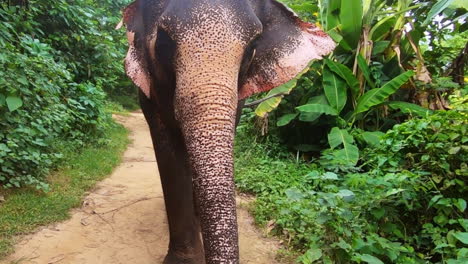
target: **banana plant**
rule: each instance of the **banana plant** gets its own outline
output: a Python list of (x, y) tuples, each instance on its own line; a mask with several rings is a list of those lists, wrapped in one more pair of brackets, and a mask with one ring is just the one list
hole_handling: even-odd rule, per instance
[(328, 155), (324, 155), (322, 159), (322, 163), (333, 163), (335, 164), (327, 164), (329, 168), (330, 165), (347, 166), (355, 166), (359, 159), (359, 148), (356, 146), (354, 137), (348, 133), (347, 129), (341, 129), (337, 127), (333, 127), (328, 135), (328, 142), (330, 146), (329, 150), (324, 152), (328, 152)]
[[(357, 89), (359, 82), (356, 76), (352, 74), (351, 70), (347, 66), (328, 59), (324, 61), (326, 65), (323, 71), (323, 89), (327, 101), (322, 103), (313, 103), (300, 106), (295, 108), (300, 112), (324, 114), (335, 116), (343, 116), (352, 125), (358, 116), (386, 103), (388, 98), (393, 94), (415, 74), (411, 71), (406, 71), (383, 85), (383, 86), (369, 90), (359, 97)], [(355, 98), (355, 103), (350, 111), (344, 113), (344, 107), (347, 103), (348, 99), (347, 92), (348, 90), (357, 95)], [(400, 107), (415, 107), (408, 103), (408, 105), (400, 105)], [(366, 68), (365, 72), (369, 71)], [(421, 111), (416, 112), (421, 114)]]
[[(400, 101), (397, 94), (403, 87), (413, 87), (420, 73), (417, 60), (421, 58), (418, 45), (421, 34), (412, 27), (412, 12), (428, 3), (409, 0), (307, 0), (303, 1), (285, 0), (293, 3), (293, 8), (307, 14), (308, 18), (324, 29), (339, 45), (329, 58), (320, 63), (313, 64), (310, 72), (314, 72), (315, 81), (310, 82), (309, 91), (301, 92), (306, 98), (283, 97), (266, 100), (256, 111), (259, 116), (263, 116), (279, 107), (282, 111), (277, 111), (277, 126), (282, 127), (299, 122), (317, 123), (321, 120), (327, 120), (326, 124), (331, 125), (330, 136), (357, 128), (361, 131), (360, 138), (367, 142), (376, 142), (381, 133), (373, 132), (382, 128), (377, 124), (385, 121), (390, 114), (426, 115), (431, 111), (416, 104)], [(427, 19), (431, 20), (445, 8), (451, 0), (439, 0), (432, 8)], [(277, 89), (278, 92), (294, 93), (296, 84), (304, 85), (304, 77)], [(338, 153), (350, 153), (342, 149), (355, 150), (350, 147), (353, 143), (349, 140), (333, 148), (340, 157), (345, 157)], [(354, 159), (350, 158), (346, 160), (353, 165)], [(314, 8), (316, 2), (319, 8)], [(346, 157), (356, 157), (348, 154)], [(320, 119), (323, 115), (327, 118)]]
[[(404, 24), (406, 12), (419, 7), (419, 5), (410, 5), (412, 1), (408, 0), (397, 0), (398, 4), (390, 9), (385, 7), (388, 1), (382, 0), (319, 0), (320, 14), (317, 22), (339, 43), (338, 47), (333, 56), (341, 58), (345, 56), (343, 63), (334, 63), (330, 60), (325, 61), (323, 69), (323, 90), (331, 106), (335, 106), (339, 112), (344, 108), (349, 94), (351, 103), (355, 108), (359, 99), (366, 91), (366, 87), (377, 88), (372, 80), (369, 65), (374, 49), (374, 41), (377, 49), (382, 53), (391, 45), (389, 40), (382, 41), (391, 31), (400, 30)], [(265, 101), (256, 109), (256, 113), (262, 117), (277, 108), (285, 94), (291, 93), (297, 83), (297, 79), (270, 92), (266, 97), (273, 96), (276, 92), (279, 96)], [(303, 12), (313, 12), (317, 11), (311, 0), (303, 2), (293, 1), (292, 6), (296, 9)], [(298, 115), (289, 114), (287, 119), (291, 120)], [(324, 107), (320, 107), (317, 111), (325, 113)], [(284, 122), (284, 117), (280, 124), (285, 125), (290, 122)], [(352, 66), (351, 70), (346, 64)]]

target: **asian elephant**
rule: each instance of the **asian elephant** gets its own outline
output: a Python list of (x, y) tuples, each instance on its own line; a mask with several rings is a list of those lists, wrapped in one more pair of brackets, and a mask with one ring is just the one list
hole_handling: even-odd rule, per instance
[(141, 108), (149, 125), (159, 168), (164, 195), (170, 234), (169, 250), (164, 262), (168, 264), (191, 263), (239, 263), (238, 238), (233, 170), (233, 144), (238, 102), (255, 93), (267, 91), (292, 79), (314, 59), (318, 59), (334, 50), (335, 44), (331, 38), (316, 26), (302, 21), (289, 9), (275, 0), (136, 0), (125, 9), (123, 21), (127, 28), (129, 49), (125, 62), (127, 74), (139, 88)]

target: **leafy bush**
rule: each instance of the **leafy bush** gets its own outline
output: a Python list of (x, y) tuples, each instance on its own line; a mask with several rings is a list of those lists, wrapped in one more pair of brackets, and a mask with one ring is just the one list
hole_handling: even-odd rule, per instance
[(37, 0), (26, 5), (0, 3), (0, 90), (0, 184), (5, 188), (31, 186), (44, 190), (48, 189), (44, 177), (60, 158), (63, 149), (76, 149), (89, 142), (99, 143), (99, 137), (103, 127), (109, 124), (110, 116), (104, 112), (105, 90), (116, 89), (125, 79), (121, 59), (124, 55), (124, 47), (121, 42), (113, 39), (123, 38), (121, 32), (110, 31), (120, 18), (119, 7), (127, 1), (47, 1)]
[[(439, 111), (424, 118), (412, 119), (388, 131), (379, 144), (364, 150), (362, 160), (367, 162), (358, 167), (338, 170), (334, 166), (311, 164), (298, 164), (294, 161), (283, 157), (281, 161), (273, 156), (263, 154), (270, 145), (242, 142), (237, 144), (242, 146), (249, 145), (254, 155), (236, 152), (236, 181), (240, 189), (257, 195), (254, 212), (257, 221), (263, 225), (268, 224), (273, 233), (284, 237), (290, 246), (304, 253), (296, 260), (300, 263), (464, 263), (468, 260), (468, 226), (466, 206), (466, 181), (467, 139), (466, 135), (467, 119), (463, 111), (452, 110), (445, 112)], [(246, 132), (241, 129), (237, 140), (251, 140), (241, 134)], [(282, 168), (281, 173), (277, 173), (278, 168)], [(295, 172), (292, 168), (300, 168)]]
[[(451, 94), (462, 94), (466, 69), (463, 57), (466, 52), (466, 20), (467, 6), (460, 1), (413, 1), (349, 0), (343, 1), (285, 0), (307, 20), (317, 24), (335, 40), (337, 47), (329, 57), (312, 64), (309, 70), (283, 86), (271, 90), (267, 96), (288, 95), (267, 100), (256, 107), (255, 113), (261, 118), (262, 132), (270, 128), (270, 138), (280, 138), (254, 145), (257, 154), (249, 160), (242, 155), (238, 156), (236, 181), (240, 189), (258, 195), (254, 212), (258, 221), (269, 226), (273, 233), (284, 237), (289, 245), (303, 253), (297, 260), (301, 263), (468, 263), (468, 227), (466, 205), (467, 197), (467, 176), (466, 98), (449, 112), (432, 112), (437, 109), (450, 109), (446, 98)], [(296, 161), (292, 161), (286, 150), (280, 159), (264, 154), (271, 145), (294, 150)], [(312, 161), (308, 173), (304, 173), (303, 165), (295, 164), (300, 160)], [(275, 172), (282, 165), (287, 174)], [(294, 166), (302, 167), (297, 173), (291, 171)], [(253, 161), (261, 162), (261, 166), (252, 165)]]
[(466, 183), (466, 178), (468, 174), (467, 162), (468, 160), (468, 149), (466, 144), (468, 141), (467, 131), (468, 120), (466, 114), (458, 111), (441, 111), (424, 118), (416, 118), (396, 126), (382, 137), (380, 146), (375, 149), (371, 149), (369, 154), (370, 162), (374, 165), (373, 169), (385, 172), (395, 172), (401, 170), (409, 170), (420, 175), (425, 175), (428, 180), (428, 185), (433, 185), (438, 190), (447, 195), (455, 195), (459, 197), (468, 190)]
[(412, 115), (423, 115), (431, 109), (447, 109), (447, 95), (463, 87), (463, 78), (467, 73), (463, 59), (466, 52), (466, 37), (468, 33), (465, 21), (468, 7), (460, 1), (445, 1), (369, 0), (342, 0), (328, 1), (306, 0), (284, 0), (305, 19), (316, 24), (331, 36), (337, 44), (336, 49), (326, 59), (312, 63), (310, 70), (294, 81), (269, 91), (266, 97), (277, 95), (288, 96), (269, 99), (259, 105), (256, 109), (257, 116), (271, 119), (270, 126), (292, 150), (307, 152), (321, 150), (327, 145), (327, 134), (335, 128), (349, 130), (360, 129), (363, 133), (377, 131), (384, 132)]
[[(0, 85), (3, 94), (10, 94), (0, 101), (0, 161), (1, 165), (0, 182), (6, 187), (19, 187), (23, 184), (34, 185), (45, 190), (46, 186), (41, 179), (48, 171), (61, 155), (57, 150), (58, 144), (75, 145), (67, 147), (78, 147), (96, 137), (99, 129), (106, 117), (102, 110), (104, 102), (104, 94), (101, 89), (89, 83), (76, 84), (72, 82), (70, 73), (66, 69), (64, 64), (56, 63), (47, 51), (48, 46), (32, 40), (22, 39), (21, 44), (25, 50), (35, 49), (39, 54), (26, 51), (21, 53), (16, 51), (4, 53), (1, 59), (5, 67), (1, 72)], [(16, 105), (12, 103), (12, 98), (17, 98), (20, 103)], [(39, 46), (44, 49), (38, 51)]]
[(397, 125), (382, 138), (381, 144), (378, 148), (370, 150), (369, 157), (373, 173), (388, 174), (408, 171), (419, 177), (412, 187), (415, 200), (400, 211), (400, 220), (413, 227), (413, 237), (407, 239), (418, 245), (419, 249), (427, 255), (433, 255), (431, 259), (439, 261), (462, 255), (466, 261), (468, 249), (461, 249), (460, 244), (468, 244), (468, 225), (466, 208), (468, 188), (468, 168), (467, 164), (468, 156), (468, 141), (467, 130), (468, 120), (465, 112), (467, 108), (466, 103), (462, 111), (455, 110), (445, 112), (441, 111), (426, 118), (414, 119), (400, 125)]

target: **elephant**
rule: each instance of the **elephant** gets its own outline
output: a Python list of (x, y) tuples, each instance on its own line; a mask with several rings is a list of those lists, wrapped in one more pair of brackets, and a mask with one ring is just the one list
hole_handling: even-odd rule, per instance
[(125, 72), (139, 89), (140, 105), (149, 126), (162, 184), (170, 235), (168, 251), (163, 263), (167, 264), (192, 263), (239, 263), (239, 253), (234, 181), (233, 176), (233, 144), (237, 117), (244, 99), (256, 93), (267, 91), (289, 81), (306, 68), (312, 60), (317, 60), (330, 53), (336, 45), (333, 40), (316, 25), (302, 21), (293, 11), (275, 0), (136, 0), (123, 10), (123, 23), (126, 27), (129, 48), (125, 61)]

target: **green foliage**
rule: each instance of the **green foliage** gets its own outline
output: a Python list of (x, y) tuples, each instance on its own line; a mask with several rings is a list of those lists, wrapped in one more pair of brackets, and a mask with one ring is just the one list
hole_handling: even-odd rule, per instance
[[(456, 111), (448, 111), (446, 112), (438, 112), (425, 118), (414, 119), (396, 126), (383, 137), (380, 146), (375, 149), (370, 150), (369, 157), (372, 169), (381, 173), (397, 173), (401, 171), (410, 171), (418, 176), (418, 183), (413, 186), (417, 199), (404, 209), (414, 214), (406, 217), (403, 221), (411, 222), (417, 219), (416, 225), (421, 226), (418, 236), (412, 238), (422, 248), (432, 249), (430, 253), (446, 259), (453, 258), (462, 262), (468, 260), (462, 244), (458, 243), (454, 237), (460, 240), (467, 229), (466, 195), (468, 191), (468, 168), (467, 164), (468, 156), (467, 118), (465, 113)], [(465, 104), (464, 111), (467, 109)]]
[(7, 190), (0, 189), (0, 196), (7, 198), (1, 203), (0, 210), (0, 259), (12, 252), (14, 244), (14, 238), (19, 235), (23, 235), (33, 231), (42, 226), (69, 218), (70, 209), (81, 205), (82, 196), (99, 181), (110, 174), (121, 161), (122, 154), (129, 142), (127, 130), (123, 126), (114, 124), (104, 128), (102, 132), (103, 144), (86, 144), (79, 153), (74, 149), (68, 148), (63, 151), (63, 158), (58, 169), (48, 176), (48, 181), (51, 189), (46, 193), (37, 191), (31, 188)]
[(432, 111), (426, 108), (422, 107), (418, 105), (405, 102), (397, 101), (393, 101), (386, 104), (392, 109), (396, 111), (397, 109), (406, 114), (415, 115), (424, 117), (428, 114), (432, 113)]
[(347, 91), (346, 86), (344, 80), (329, 70), (324, 68), (323, 77), (324, 92), (331, 107), (333, 107), (336, 111), (338, 113), (342, 111), (346, 103), (347, 95)]
[(389, 96), (393, 94), (405, 83), (406, 83), (413, 74), (411, 70), (396, 77), (384, 85), (380, 88), (375, 88), (370, 90), (361, 96), (357, 102), (357, 105), (355, 110), (355, 114), (358, 114), (367, 111), (372, 107), (383, 103)]
[[(355, 166), (359, 159), (359, 149), (355, 144), (353, 136), (350, 135), (347, 130), (343, 129), (339, 129), (338, 127), (334, 127), (328, 135), (328, 142), (330, 146), (330, 150), (324, 153), (323, 157), (324, 163), (329, 165), (334, 164), (340, 166)], [(339, 145), (342, 148), (336, 149)]]
[(308, 104), (300, 106), (296, 108), (301, 113), (308, 113), (325, 114), (329, 115), (336, 116), (338, 115), (338, 111), (334, 108), (333, 107), (326, 104), (317, 104), (311, 103), (313, 104)]
[(468, 142), (467, 129), (468, 122), (465, 114), (455, 111), (448, 111), (446, 112), (438, 112), (425, 118), (413, 119), (401, 125), (397, 125), (383, 137), (380, 146), (371, 154), (371, 161), (375, 160), (379, 170), (389, 171), (393, 168), (397, 168), (410, 169), (415, 172), (426, 175), (428, 174), (432, 175), (432, 181), (438, 184), (444, 181), (441, 191), (453, 188), (457, 189), (460, 194), (468, 190), (464, 183), (464, 178), (468, 173), (466, 163), (468, 156), (466, 143)]
[(426, 18), (423, 23), (423, 26), (427, 26), (434, 18), (436, 16), (448, 7), (453, 1), (454, 0), (439, 0), (431, 9), (428, 13)]
[(341, 0), (340, 13), (341, 33), (343, 40), (347, 47), (356, 47), (360, 39), (360, 34), (361, 34), (363, 19), (362, 21), (363, 11), (363, 4), (361, 0)]
[(273, 89), (267, 93), (267, 97), (268, 96), (276, 96), (274, 97), (259, 104), (255, 111), (258, 116), (263, 117), (268, 113), (272, 111), (276, 108), (277, 108), (281, 101), (283, 96), (289, 94), (296, 85), (298, 80), (308, 69), (305, 69), (304, 71), (300, 73), (294, 78), (288, 82), (280, 86)]
[[(455, 59), (466, 46), (466, 25), (467, 7), (460, 2), (443, 0), (426, 2), (401, 0), (323, 1), (310, 0), (288, 2), (306, 19), (319, 25), (338, 43), (337, 49), (327, 59), (312, 64), (309, 71), (299, 79), (296, 86), (270, 114), (270, 133), (266, 139), (253, 139), (242, 134), (247, 132), (241, 129), (237, 144), (257, 149), (252, 156), (244, 156), (236, 147), (236, 182), (241, 190), (257, 194), (254, 211), (257, 222), (268, 227), (271, 233), (283, 237), (290, 249), (300, 251), (297, 263), (468, 263), (468, 258), (467, 163), (467, 119), (466, 94), (459, 76), (465, 74), (463, 63)], [(286, 146), (294, 151), (294, 157), (286, 151), (280, 154)], [(269, 148), (274, 149), (275, 156), (267, 154)], [(290, 172), (294, 166), (301, 168), (295, 173)], [(277, 169), (282, 166), (287, 175)], [(451, 111), (432, 111), (451, 108)], [(453, 104), (446, 103), (449, 96)]]
[[(350, 89), (354, 99), (358, 96), (360, 87), (359, 81), (357, 79), (353, 74), (353, 72), (349, 68), (344, 65), (340, 63), (338, 63), (328, 59), (326, 59), (325, 62), (329, 69), (331, 70), (344, 80), (345, 80), (347, 84)], [(345, 88), (347, 87), (343, 85)]]
[[(352, 134), (386, 130), (412, 116), (425, 116), (432, 109), (445, 109), (447, 95), (457, 91), (460, 87), (447, 77), (450, 64), (465, 46), (467, 38), (459, 37), (467, 34), (466, 28), (462, 25), (467, 15), (466, 6), (455, 1), (432, 1), (423, 3), (418, 1), (396, 0), (319, 1), (313, 0), (300, 1), (286, 0), (284, 1), (298, 11), (305, 19), (316, 23), (334, 39), (338, 45), (334, 52), (322, 61), (311, 64), (310, 70), (297, 81), (297, 85), (289, 90), (290, 94), (282, 99), (270, 99), (264, 103), (269, 105), (268, 111), (272, 111), (268, 118), (272, 119), (270, 130), (278, 135), (290, 148), (297, 150), (305, 145), (310, 149), (329, 151), (326, 138), (333, 127), (349, 130)], [(442, 43), (454, 43), (449, 56), (441, 47)], [(437, 62), (433, 63), (433, 56), (444, 57), (444, 64)], [(446, 72), (436, 71), (433, 65), (437, 65), (438, 69), (446, 68)], [(426, 53), (429, 57), (430, 63), (425, 62)], [(434, 39), (424, 38), (426, 32), (428, 36)], [(453, 32), (446, 30), (453, 27)]]
[[(438, 111), (423, 118), (415, 118), (396, 126), (385, 134), (379, 133), (356, 133), (354, 137), (346, 131), (335, 127), (329, 135), (329, 144), (333, 149), (353, 145), (365, 139), (372, 143), (373, 147), (363, 148), (361, 157), (362, 165), (352, 168), (351, 163), (346, 166), (326, 163), (300, 164), (283, 154), (271, 139), (261, 144), (246, 135), (245, 126), (238, 133), (236, 148), (236, 182), (241, 190), (256, 194), (254, 213), (257, 221), (272, 228), (271, 232), (284, 237), (289, 246), (303, 253), (296, 261), (300, 263), (465, 263), (468, 259), (467, 236), (468, 228), (466, 204), (467, 182), (468, 139), (466, 135), (467, 123), (466, 113), (459, 110)], [(265, 154), (270, 148), (276, 148), (275, 155)], [(458, 104), (457, 108), (466, 110), (466, 102)], [(340, 160), (336, 155), (331, 160)], [(296, 172), (290, 173), (295, 166)]]
[(122, 33), (115, 32), (113, 28), (120, 18), (119, 6), (123, 5), (125, 1), (49, 1), (38, 0), (29, 1), (27, 5), (18, 5), (1, 2), (0, 7), (0, 68), (0, 185), (7, 188), (29, 185), (46, 191), (48, 187), (43, 178), (62, 156), (62, 150), (78, 148), (91, 141), (99, 145), (103, 129), (110, 124), (110, 116), (104, 112), (105, 94), (102, 90), (122, 89), (124, 74), (121, 59), (124, 53), (124, 46), (120, 41)]

